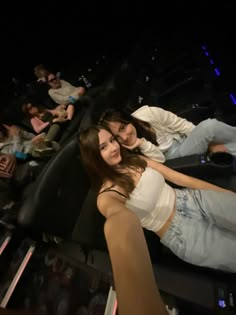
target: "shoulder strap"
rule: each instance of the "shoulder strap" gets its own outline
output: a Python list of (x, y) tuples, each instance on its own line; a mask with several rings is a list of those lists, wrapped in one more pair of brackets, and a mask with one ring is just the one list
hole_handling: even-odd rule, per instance
[(127, 198), (127, 196), (126, 196), (117, 190), (115, 189), (111, 189), (116, 185), (113, 185), (105, 189), (98, 193), (98, 195), (105, 192), (109, 192), (110, 191), (115, 192), (125, 198)]

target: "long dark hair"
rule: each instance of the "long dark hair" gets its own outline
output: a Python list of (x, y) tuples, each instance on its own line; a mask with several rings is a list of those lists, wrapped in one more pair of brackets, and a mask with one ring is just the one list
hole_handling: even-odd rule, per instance
[[(106, 180), (110, 180), (114, 184), (119, 186), (123, 188), (126, 193), (128, 197), (135, 187), (134, 181), (133, 180), (129, 173), (121, 173), (116, 169), (108, 165), (102, 158), (99, 147), (99, 140), (98, 135), (101, 130), (106, 130), (110, 133), (109, 129), (102, 126), (92, 126), (79, 133), (79, 143), (81, 158), (84, 165), (90, 177), (92, 183), (98, 190)], [(142, 171), (146, 168), (147, 162), (134, 153), (130, 153), (124, 149), (125, 148), (120, 147), (122, 160), (119, 167), (123, 168), (128, 167), (128, 168), (139, 169)]]
[(22, 110), (25, 115), (29, 118), (31, 118), (34, 116), (29, 113), (29, 104), (30, 106), (30, 107), (34, 107), (38, 108), (38, 110), (40, 114), (45, 112), (45, 108), (43, 106), (39, 105), (35, 105), (30, 101), (25, 101), (22, 105)]
[(151, 125), (147, 122), (145, 122), (133, 117), (129, 114), (128, 114), (124, 111), (111, 108), (109, 108), (103, 112), (99, 119), (98, 124), (103, 126), (109, 129), (109, 123), (112, 122), (118, 122), (122, 123), (126, 125), (130, 123), (135, 127), (137, 132), (137, 136), (140, 138), (144, 138), (149, 141), (155, 145), (158, 145), (155, 132), (151, 130)]

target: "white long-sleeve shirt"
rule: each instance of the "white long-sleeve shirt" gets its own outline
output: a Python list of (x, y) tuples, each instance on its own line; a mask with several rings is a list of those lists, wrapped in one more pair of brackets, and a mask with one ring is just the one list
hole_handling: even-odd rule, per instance
[(182, 135), (188, 136), (194, 129), (195, 125), (185, 119), (179, 117), (173, 113), (165, 110), (161, 108), (144, 105), (131, 114), (131, 116), (145, 122), (148, 122), (153, 129), (155, 130), (157, 142), (158, 142), (159, 146), (157, 146), (146, 140), (142, 144), (139, 148), (144, 155), (152, 159), (156, 160), (160, 162), (164, 162), (165, 158), (163, 154), (170, 148), (173, 142), (173, 139), (178, 139)]

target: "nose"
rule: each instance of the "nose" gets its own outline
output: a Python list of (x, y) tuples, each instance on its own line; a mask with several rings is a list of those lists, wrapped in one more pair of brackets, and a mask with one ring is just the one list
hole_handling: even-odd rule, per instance
[(116, 151), (117, 147), (116, 143), (115, 142), (110, 144), (110, 149), (111, 147), (112, 152), (115, 151)]
[(128, 136), (124, 133), (120, 133), (119, 135), (119, 139), (120, 138), (122, 142), (126, 142), (128, 138)]

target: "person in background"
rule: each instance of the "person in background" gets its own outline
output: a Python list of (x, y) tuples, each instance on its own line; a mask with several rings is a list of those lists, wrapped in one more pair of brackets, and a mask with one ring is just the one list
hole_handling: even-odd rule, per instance
[(33, 105), (29, 102), (25, 102), (22, 106), (22, 111), (30, 118), (30, 122), (34, 131), (38, 134), (42, 132), (46, 132), (45, 141), (49, 143), (57, 138), (61, 130), (61, 124), (67, 121), (67, 113), (62, 107), (59, 111), (59, 109), (56, 109), (52, 110), (39, 107)]
[(196, 154), (201, 154), (208, 151), (213, 152), (228, 152), (236, 156), (236, 127), (228, 125), (215, 119), (208, 119), (201, 122), (196, 126), (190, 122), (170, 112), (158, 107), (154, 107), (145, 105), (141, 107), (129, 115), (121, 111), (114, 109), (108, 109), (102, 114), (99, 120), (99, 124), (109, 128), (123, 146), (132, 150), (138, 148), (146, 156), (159, 162), (165, 162), (165, 160)]
[(49, 87), (48, 93), (55, 103), (65, 106), (67, 111), (67, 119), (70, 120), (73, 118), (74, 112), (75, 110), (74, 105), (79, 99), (81, 97), (85, 94), (85, 90), (84, 87), (76, 87), (72, 85), (68, 82), (64, 80), (59, 79), (54, 73), (48, 72), (46, 77)]
[(34, 71), (34, 73), (37, 78), (37, 82), (42, 83), (46, 83), (47, 81), (47, 75), (48, 71), (44, 65), (42, 64), (40, 64), (36, 66), (33, 71)]
[(6, 154), (12, 154), (16, 155), (16, 157), (24, 159), (29, 155), (32, 155), (34, 158), (39, 156), (38, 152), (49, 153), (55, 151), (44, 143), (45, 139), (45, 135), (46, 134), (42, 133), (36, 136), (33, 134), (23, 130), (15, 125), (0, 124), (0, 152)]
[[(163, 245), (167, 247), (182, 260), (195, 265), (217, 269), (228, 272), (236, 272), (236, 213), (235, 209), (236, 199), (236, 194), (233, 192), (199, 179), (188, 176), (173, 170), (158, 162), (128, 151), (120, 146), (113, 134), (102, 126), (92, 126), (80, 133), (79, 138), (80, 154), (86, 170), (90, 176), (92, 185), (98, 190), (97, 203), (98, 209), (107, 220), (114, 215), (122, 212), (131, 211), (137, 215), (143, 227), (156, 233), (160, 238)], [(181, 188), (176, 189), (167, 184), (166, 180)]]

